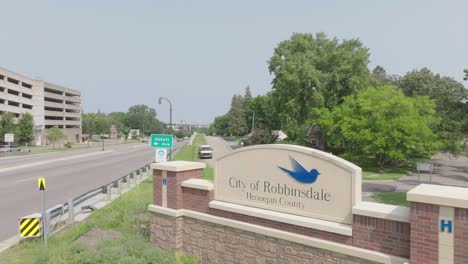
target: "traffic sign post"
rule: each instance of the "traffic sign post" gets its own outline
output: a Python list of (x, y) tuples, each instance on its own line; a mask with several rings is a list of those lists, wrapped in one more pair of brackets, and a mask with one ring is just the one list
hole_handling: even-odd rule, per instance
[(168, 149), (172, 149), (173, 145), (173, 136), (169, 134), (152, 134), (151, 137), (151, 147), (154, 148)]
[(19, 219), (20, 231), (20, 236), (23, 237), (38, 237), (42, 234), (41, 229), (41, 214), (31, 214), (33, 215), (26, 216)]
[(47, 220), (45, 200), (45, 195), (46, 185), (45, 178), (39, 178), (38, 181), (38, 190), (41, 191), (42, 191), (43, 208), (42, 221), (42, 227), (44, 237), (44, 241), (45, 249), (47, 250), (48, 229), (47, 226)]
[(167, 160), (167, 149), (156, 149), (155, 162), (157, 163), (166, 162)]
[(4, 136), (4, 141), (8, 143), (14, 142), (14, 134), (12, 133), (5, 133)]
[(171, 157), (171, 150), (173, 147), (173, 136), (169, 134), (152, 134), (151, 137), (151, 146), (152, 148), (161, 149), (169, 149), (169, 160)]
[(4, 136), (4, 141), (8, 143), (8, 149), (9, 153), (11, 151), (10, 147), (10, 143), (14, 142), (14, 134), (12, 133), (5, 133)]

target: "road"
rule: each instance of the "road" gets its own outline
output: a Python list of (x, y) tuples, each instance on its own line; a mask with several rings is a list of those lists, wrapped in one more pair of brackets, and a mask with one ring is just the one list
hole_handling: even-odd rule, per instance
[[(86, 192), (113, 181), (151, 162), (154, 158), (154, 150), (150, 148), (149, 144), (138, 143), (107, 146), (104, 151), (99, 148), (25, 156), (0, 158), (0, 242), (18, 233), (18, 218), (32, 213), (41, 212), (42, 208), (42, 194), (37, 188), (37, 179), (41, 177), (46, 178), (46, 207), (49, 208), (55, 205), (63, 203)], [(186, 142), (174, 142), (175, 148)]]

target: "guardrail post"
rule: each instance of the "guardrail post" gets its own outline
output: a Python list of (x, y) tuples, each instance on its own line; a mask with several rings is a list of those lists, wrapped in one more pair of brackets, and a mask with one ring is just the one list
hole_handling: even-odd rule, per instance
[(110, 201), (112, 200), (112, 185), (107, 185), (106, 188), (106, 192), (107, 200)]
[(129, 176), (129, 181), (131, 184), (135, 184), (136, 182), (136, 178), (135, 180), (136, 174), (135, 173), (131, 173)]
[(129, 188), (129, 175), (123, 177), (123, 181), (125, 182), (125, 187), (123, 188)]
[(74, 210), (74, 204), (73, 199), (70, 199), (68, 202), (68, 223), (73, 223), (74, 221), (74, 215), (75, 217)]
[(118, 192), (120, 196), (122, 193), (122, 180), (118, 180)]

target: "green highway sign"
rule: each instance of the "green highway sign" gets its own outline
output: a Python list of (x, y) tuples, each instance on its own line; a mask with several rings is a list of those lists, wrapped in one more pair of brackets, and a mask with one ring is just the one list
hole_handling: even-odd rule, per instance
[(151, 137), (151, 147), (154, 148), (172, 149), (173, 147), (173, 137), (172, 135), (164, 134), (152, 134)]

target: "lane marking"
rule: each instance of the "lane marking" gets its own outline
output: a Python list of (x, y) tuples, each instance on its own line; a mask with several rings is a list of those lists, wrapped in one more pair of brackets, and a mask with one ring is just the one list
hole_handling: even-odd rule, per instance
[(3, 168), (0, 169), (0, 173), (3, 172), (11, 171), (13, 170), (26, 168), (43, 165), (53, 163), (60, 161), (65, 161), (79, 158), (83, 157), (87, 157), (105, 154), (109, 153), (114, 152), (113, 150), (109, 150), (107, 151), (91, 153), (80, 155), (55, 159), (45, 161), (35, 162), (33, 163), (16, 166), (11, 167)]

